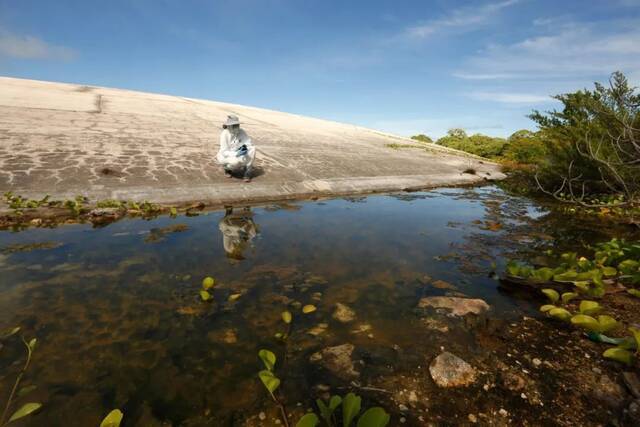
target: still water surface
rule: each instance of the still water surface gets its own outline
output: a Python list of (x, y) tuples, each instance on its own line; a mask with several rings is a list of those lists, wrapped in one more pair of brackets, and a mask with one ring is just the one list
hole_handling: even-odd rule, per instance
[[(210, 213), (192, 217), (123, 220), (100, 229), (85, 225), (68, 225), (53, 229), (32, 229), (16, 233), (0, 232), (0, 327), (20, 325), (27, 337), (37, 337), (39, 344), (24, 384), (38, 385), (31, 398), (44, 404), (40, 413), (27, 419), (25, 426), (98, 425), (101, 417), (114, 408), (124, 409), (126, 425), (237, 425), (271, 406), (255, 374), (262, 368), (256, 355), (260, 348), (273, 349), (280, 358), (287, 352), (282, 392), (290, 409), (311, 407), (317, 384), (325, 383), (344, 393), (352, 384), (308, 362), (310, 354), (328, 346), (352, 343), (360, 357), (358, 384), (379, 384), (420, 367), (444, 345), (465, 357), (484, 351), (469, 331), (452, 329), (447, 335), (428, 330), (416, 307), (420, 298), (433, 295), (480, 297), (492, 306), (492, 316), (504, 321), (536, 307), (501, 293), (490, 272), (500, 270), (508, 254), (551, 245), (559, 246), (606, 238), (606, 234), (576, 227), (566, 218), (558, 218), (526, 200), (509, 196), (492, 186), (472, 189), (443, 189), (427, 192), (288, 204)], [(3, 403), (18, 368), (13, 362), (21, 357), (19, 345), (8, 343), (0, 351), (0, 398)], [(285, 329), (279, 314), (287, 309), (294, 313), (293, 329), (286, 348), (272, 337)], [(215, 277), (214, 302), (203, 303), (198, 294), (204, 276)], [(356, 319), (344, 323), (332, 318), (336, 303), (345, 304), (355, 312)], [(28, 250), (17, 245), (50, 242), (47, 248)], [(315, 304), (317, 311), (308, 315), (301, 314), (300, 305)], [(361, 391), (367, 402), (378, 403), (385, 399)], [(230, 295), (242, 294), (231, 302)]]

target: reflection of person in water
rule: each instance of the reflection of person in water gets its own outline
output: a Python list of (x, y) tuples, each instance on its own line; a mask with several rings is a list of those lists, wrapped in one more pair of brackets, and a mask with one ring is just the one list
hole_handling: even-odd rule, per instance
[(232, 208), (227, 208), (225, 215), (219, 222), (219, 228), (223, 236), (223, 245), (227, 257), (236, 260), (244, 260), (243, 253), (249, 245), (252, 239), (257, 235), (258, 231), (257, 227), (253, 220), (253, 215), (250, 208), (243, 208), (240, 212), (234, 213)]

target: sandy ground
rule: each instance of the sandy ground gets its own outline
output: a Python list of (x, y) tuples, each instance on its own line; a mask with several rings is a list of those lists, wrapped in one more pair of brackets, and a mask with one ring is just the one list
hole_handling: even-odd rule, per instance
[[(427, 149), (406, 147), (398, 149), (389, 148), (387, 144), (422, 145), (411, 140), (355, 126), (251, 107), (194, 99), (113, 89), (0, 77), (0, 190), (35, 198), (48, 194), (55, 198), (66, 198), (81, 195), (94, 199), (148, 200), (160, 203), (199, 201), (222, 203), (273, 200), (424, 188), (442, 185), (462, 184), (503, 177), (496, 165), (433, 144)], [(225, 178), (214, 161), (221, 124), (229, 113), (237, 114), (257, 146), (256, 176), (250, 184)], [(462, 173), (471, 167), (477, 174)]]

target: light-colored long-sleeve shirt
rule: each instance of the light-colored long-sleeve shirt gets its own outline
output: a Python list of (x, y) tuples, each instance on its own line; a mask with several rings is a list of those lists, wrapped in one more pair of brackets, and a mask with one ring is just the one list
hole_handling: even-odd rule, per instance
[[(239, 129), (235, 135), (225, 128), (220, 135), (220, 146), (216, 158), (218, 162), (226, 169), (231, 170), (242, 168), (251, 168), (255, 157), (255, 148), (250, 137), (246, 133), (243, 129)], [(247, 149), (245, 154), (239, 155), (239, 150), (244, 144)]]

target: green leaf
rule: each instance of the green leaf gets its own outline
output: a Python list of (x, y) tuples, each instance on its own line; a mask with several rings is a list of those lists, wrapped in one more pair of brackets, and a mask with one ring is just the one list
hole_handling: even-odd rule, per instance
[(584, 300), (580, 302), (579, 308), (579, 312), (582, 314), (587, 315), (591, 315), (596, 313), (601, 310), (600, 304), (594, 301)]
[(272, 394), (273, 394), (275, 390), (279, 387), (280, 381), (271, 371), (267, 370), (263, 370), (258, 373), (259, 378), (262, 382), (267, 390)]
[(640, 266), (640, 262), (634, 260), (628, 259), (627, 259), (618, 264), (618, 270), (620, 270), (623, 274), (627, 274), (628, 275), (633, 273), (637, 271), (639, 266)]
[(332, 395), (329, 402), (329, 407), (332, 412), (342, 403), (342, 399), (341, 397), (337, 395)]
[(37, 386), (35, 385), (31, 385), (23, 387), (18, 391), (17, 396), (20, 397), (21, 397), (29, 393), (37, 388)]
[(281, 316), (282, 316), (283, 321), (287, 324), (290, 324), (292, 320), (292, 314), (288, 311), (284, 311)]
[(540, 307), (540, 311), (543, 312), (547, 312), (555, 308), (558, 308), (554, 305), (548, 304)]
[(5, 330), (0, 337), (0, 339), (6, 339), (14, 335), (19, 332), (21, 328), (19, 326), (11, 329)]
[(569, 320), (571, 317), (571, 313), (565, 309), (563, 308), (556, 307), (548, 311), (550, 316), (560, 320), (565, 321)]
[(627, 292), (631, 295), (640, 298), (640, 290), (631, 288), (633, 289), (628, 289)]
[(174, 217), (177, 216), (177, 209), (175, 207), (171, 207), (170, 210), (170, 215)]
[(554, 304), (560, 299), (560, 296), (556, 290), (552, 289), (542, 289), (542, 293), (546, 295), (553, 305)]
[(544, 282), (548, 281), (552, 279), (554, 275), (554, 273), (552, 269), (548, 267), (541, 267), (543, 268), (536, 269), (531, 276), (533, 280)]
[(602, 272), (604, 276), (608, 277), (612, 277), (616, 275), (617, 273), (617, 269), (613, 267), (609, 266), (604, 266), (606, 267), (602, 267)]
[(212, 299), (212, 297), (210, 293), (208, 291), (204, 290), (200, 290), (199, 294), (200, 294), (201, 299), (206, 302)]
[(618, 322), (613, 317), (606, 315), (599, 315), (598, 318), (598, 322), (600, 325), (600, 333), (605, 333), (611, 330), (612, 330), (618, 326)]
[(306, 305), (302, 308), (302, 312), (305, 314), (308, 314), (313, 312), (316, 311), (316, 307), (314, 305), (308, 304), (310, 305)]
[(114, 409), (104, 418), (100, 425), (100, 427), (119, 427), (121, 422), (123, 418), (123, 413), (118, 409)]
[(11, 422), (26, 416), (36, 411), (42, 406), (40, 403), (35, 403), (31, 402), (25, 404), (13, 414), (9, 420), (9, 422)]
[(383, 408), (379, 407), (373, 407), (365, 411), (362, 416), (358, 419), (357, 427), (384, 427), (388, 424), (390, 420), (390, 416)]
[(314, 427), (318, 425), (319, 424), (319, 420), (316, 414), (314, 413), (309, 413), (305, 415), (296, 423), (296, 427)]
[(592, 332), (596, 332), (600, 333), (601, 331), (599, 322), (594, 318), (590, 316), (582, 314), (578, 314), (571, 318), (571, 323), (579, 327), (587, 330)]
[(316, 399), (316, 403), (320, 411), (320, 413), (321, 417), (325, 420), (328, 425), (331, 425), (331, 418), (332, 412), (328, 406), (320, 399)]
[(37, 343), (37, 339), (35, 338), (34, 338), (30, 340), (28, 344), (29, 349), (32, 351), (34, 350)]
[(345, 397), (343, 401), (343, 410), (342, 408), (343, 416), (343, 427), (349, 427), (353, 419), (359, 414), (361, 407), (361, 398), (353, 393), (348, 393)]
[(640, 353), (640, 329), (632, 327), (630, 327), (629, 330), (632, 334), (635, 342), (635, 346), (638, 353)]
[(556, 281), (561, 281), (559, 282), (566, 281), (573, 281), (577, 278), (578, 274), (575, 270), (569, 270), (565, 272), (560, 274), (556, 274), (553, 279)]
[(607, 349), (603, 354), (603, 357), (630, 365), (632, 365), (633, 355), (630, 351), (617, 347)]
[(215, 282), (215, 280), (211, 277), (207, 277), (203, 279), (202, 283), (202, 287), (204, 290), (208, 290), (214, 286)]
[(561, 295), (561, 300), (563, 304), (566, 304), (578, 296), (578, 293), (572, 292), (566, 292)]
[(259, 351), (258, 355), (267, 369), (267, 370), (272, 371), (273, 371), (276, 361), (276, 357), (274, 353), (268, 350), (264, 349), (263, 349)]

